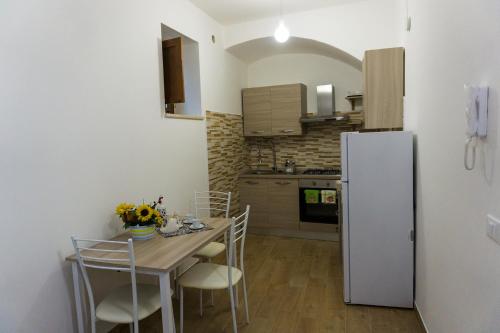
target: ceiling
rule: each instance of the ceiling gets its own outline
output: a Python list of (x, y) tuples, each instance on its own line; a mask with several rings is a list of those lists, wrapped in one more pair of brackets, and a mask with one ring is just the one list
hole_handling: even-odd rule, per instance
[(282, 54), (316, 54), (336, 59), (348, 64), (357, 69), (361, 70), (361, 61), (339, 49), (327, 44), (318, 41), (296, 37), (290, 37), (289, 42), (281, 44), (277, 43), (272, 36), (253, 40), (230, 47), (228, 50), (230, 52), (247, 63), (251, 63), (264, 58)]
[[(280, 7), (280, 0), (189, 0), (216, 20), (222, 24), (227, 25), (269, 17), (279, 15)], [(284, 13), (298, 12), (341, 4), (357, 2), (362, 0), (282, 0)]]

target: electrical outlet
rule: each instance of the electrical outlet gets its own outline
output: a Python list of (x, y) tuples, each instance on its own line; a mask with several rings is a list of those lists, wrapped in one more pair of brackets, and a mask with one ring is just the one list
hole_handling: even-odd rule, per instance
[(488, 236), (499, 244), (500, 244), (500, 220), (491, 215), (487, 215), (487, 234)]

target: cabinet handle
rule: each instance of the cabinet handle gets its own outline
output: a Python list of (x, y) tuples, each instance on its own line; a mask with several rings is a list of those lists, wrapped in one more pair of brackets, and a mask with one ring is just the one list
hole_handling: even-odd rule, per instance
[(247, 184), (252, 185), (258, 185), (259, 183), (255, 181), (246, 181)]
[(288, 185), (292, 183), (288, 182), (276, 182), (276, 184), (281, 185)]
[(296, 131), (292, 129), (291, 129), (285, 129), (280, 132), (285, 133), (292, 133)]
[(253, 134), (261, 134), (265, 132), (262, 130), (258, 130), (260, 131), (252, 131)]

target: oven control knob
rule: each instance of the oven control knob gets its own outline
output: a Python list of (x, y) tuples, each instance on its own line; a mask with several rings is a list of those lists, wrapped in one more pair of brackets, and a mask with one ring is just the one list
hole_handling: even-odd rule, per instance
[(330, 183), (328, 181), (326, 185), (329, 187), (330, 185)]
[(317, 184), (317, 183), (313, 181), (312, 184), (314, 186), (318, 185)]

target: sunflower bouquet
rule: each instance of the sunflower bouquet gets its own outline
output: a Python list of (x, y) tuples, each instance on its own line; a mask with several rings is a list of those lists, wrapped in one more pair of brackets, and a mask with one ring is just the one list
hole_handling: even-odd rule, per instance
[(142, 204), (138, 206), (128, 203), (120, 203), (116, 208), (115, 213), (120, 217), (124, 224), (124, 228), (128, 228), (132, 226), (147, 226), (160, 225), (163, 223), (163, 219), (160, 213), (155, 209), (156, 201), (153, 205), (146, 204)]

